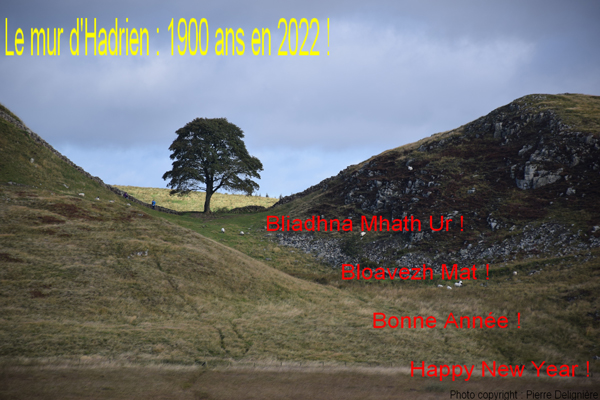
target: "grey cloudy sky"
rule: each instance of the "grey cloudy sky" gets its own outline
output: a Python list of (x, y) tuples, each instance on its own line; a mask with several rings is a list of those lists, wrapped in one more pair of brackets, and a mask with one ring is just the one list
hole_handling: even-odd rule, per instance
[[(26, 40), (24, 56), (0, 56), (0, 101), (23, 119), (27, 125), (82, 168), (112, 184), (166, 187), (161, 175), (171, 167), (168, 148), (178, 129), (196, 117), (225, 117), (245, 131), (247, 148), (264, 162), (260, 193), (273, 196), (300, 191), (348, 166), (390, 148), (412, 142), (437, 132), (455, 128), (519, 97), (532, 93), (573, 92), (600, 95), (600, 1), (416, 1), (346, 2), (217, 1), (105, 1), (96, 3), (71, 1), (4, 1), (0, 7), (3, 24), (8, 20), (9, 50), (17, 28), (24, 29)], [(98, 28), (111, 29), (119, 18), (119, 27), (146, 28), (150, 31), (150, 56), (71, 56), (67, 39), (78, 18), (97, 18)], [(284, 29), (276, 29), (279, 18), (318, 18), (321, 26), (316, 48), (322, 53), (318, 57), (276, 56)], [(208, 55), (171, 56), (168, 26), (172, 18), (207, 18), (210, 37)], [(31, 28), (64, 28), (60, 57), (29, 56)], [(246, 49), (244, 56), (215, 56), (216, 28), (244, 28)], [(253, 56), (250, 46), (252, 28), (269, 28), (272, 34), (272, 56)], [(329, 42), (327, 46), (327, 17), (330, 21)], [(307, 43), (312, 43), (315, 35), (311, 29)], [(5, 47), (5, 27), (1, 35)]]

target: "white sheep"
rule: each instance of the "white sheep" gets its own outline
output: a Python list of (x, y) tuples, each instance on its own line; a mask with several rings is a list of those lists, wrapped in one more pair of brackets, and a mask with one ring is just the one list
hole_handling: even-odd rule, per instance
[(361, 232), (360, 236), (361, 234), (361, 238), (362, 237), (366, 235), (366, 232), (362, 231), (364, 232)]
[(452, 290), (452, 287), (451, 286), (447, 286), (447, 289)]
[(225, 228), (221, 228), (221, 232), (224, 233), (225, 233)]
[(408, 165), (408, 170), (411, 171), (413, 170), (413, 167), (409, 166)]
[(83, 197), (84, 196), (86, 195), (83, 193), (78, 193), (78, 195)]
[(516, 276), (517, 275), (517, 271), (513, 271), (513, 275)]
[(443, 288), (443, 285), (439, 284), (438, 285), (437, 287), (439, 288)]
[(458, 287), (461, 287), (463, 284), (462, 279), (461, 281), (455, 282), (455, 283), (454, 285)]
[(244, 235), (244, 232), (242, 231), (240, 231), (240, 235)]

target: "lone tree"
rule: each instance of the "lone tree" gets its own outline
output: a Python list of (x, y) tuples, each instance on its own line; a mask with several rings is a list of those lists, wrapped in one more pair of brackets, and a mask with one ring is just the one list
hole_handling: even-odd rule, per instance
[(177, 137), (171, 145), (169, 149), (172, 153), (170, 157), (173, 161), (171, 170), (162, 175), (164, 180), (171, 179), (167, 186), (172, 189), (170, 193), (184, 195), (194, 190), (202, 190), (206, 192), (204, 208), (204, 213), (210, 213), (210, 203), (212, 195), (221, 188), (250, 195), (260, 187), (252, 178), (260, 179), (259, 171), (263, 171), (263, 166), (259, 159), (249, 154), (243, 141), (243, 132), (240, 128), (223, 118), (206, 119), (202, 118), (197, 118), (176, 131)]

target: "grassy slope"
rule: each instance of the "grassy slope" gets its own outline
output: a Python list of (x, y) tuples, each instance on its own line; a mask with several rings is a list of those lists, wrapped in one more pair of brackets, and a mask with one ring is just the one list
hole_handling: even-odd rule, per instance
[[(598, 353), (599, 324), (597, 319), (600, 265), (597, 260), (574, 259), (544, 260), (511, 266), (520, 272), (516, 278), (508, 268), (496, 270), (485, 287), (473, 282), (460, 289), (448, 290), (420, 282), (352, 284), (339, 280), (339, 274), (320, 265), (312, 256), (277, 247), (265, 240), (263, 228), (266, 213), (210, 219), (167, 215), (127, 206), (125, 201), (88, 180), (4, 122), (0, 121), (1, 182), (14, 181), (30, 186), (0, 185), (0, 316), (0, 354), (8, 359), (51, 357), (69, 358), (102, 357), (140, 362), (155, 361), (190, 363), (200, 360), (314, 360), (406, 364), (412, 361), (479, 363), (483, 360), (526, 363), (533, 361), (584, 363)], [(371, 328), (373, 311), (396, 315), (435, 315), (440, 322), (451, 312), (460, 315), (508, 315), (510, 323), (508, 330), (459, 330), (455, 329), (375, 330)], [(516, 327), (516, 312), (521, 312), (521, 328)], [(527, 275), (529, 270), (542, 268), (544, 273)], [(75, 194), (84, 191), (84, 199)]]
[[(591, 359), (599, 350), (600, 325), (596, 313), (600, 306), (600, 300), (596, 294), (600, 292), (599, 250), (581, 256), (519, 262), (502, 267), (491, 265), (490, 280), (485, 280), (485, 271), (480, 271), (477, 281), (466, 282), (464, 287), (451, 290), (436, 287), (439, 283), (448, 284), (437, 275), (434, 280), (425, 282), (354, 282), (342, 281), (340, 272), (322, 264), (312, 255), (302, 253), (297, 250), (277, 246), (272, 236), (265, 236), (264, 225), (268, 213), (262, 213), (203, 220), (192, 216), (166, 216), (173, 221), (243, 252), (291, 275), (337, 288), (364, 302), (359, 311), (363, 323), (372, 316), (367, 311), (368, 306), (390, 315), (433, 315), (441, 322), (435, 332), (423, 331), (378, 330), (375, 334), (391, 353), (378, 355), (373, 361), (378, 362), (408, 360), (414, 355), (421, 359), (437, 359), (462, 361), (475, 360), (477, 352), (482, 358), (518, 362), (540, 359), (564, 362), (569, 359)], [(457, 315), (507, 315), (510, 321), (508, 329), (481, 329), (471, 330), (441, 329), (446, 318), (451, 312)], [(373, 330), (369, 321), (360, 325), (361, 329)], [(372, 343), (369, 349), (373, 354), (377, 353), (378, 344)], [(353, 312), (345, 316), (347, 325), (352, 323)], [(517, 313), (521, 313), (521, 327), (517, 329)], [(220, 227), (226, 227), (226, 234), (220, 234)], [(240, 230), (246, 231), (244, 236), (237, 234)]]
[[(124, 191), (145, 202), (150, 203), (154, 200), (161, 206), (178, 211), (192, 211), (203, 212), (205, 199), (205, 192), (193, 192), (185, 196), (170, 195), (170, 189), (152, 188), (146, 188), (131, 186), (126, 186), (116, 185), (116, 187)], [(249, 206), (258, 206), (269, 207), (276, 203), (279, 199), (266, 197), (215, 193), (211, 199), (211, 208), (212, 212), (230, 210), (234, 208)]]
[(49, 190), (59, 193), (72, 194), (76, 195), (81, 192), (85, 193), (88, 197), (95, 197), (101, 194), (106, 197), (108, 192), (96, 182), (89, 179), (63, 161), (47, 149), (37, 144), (25, 134), (20, 132), (10, 123), (0, 117), (0, 182), (12, 182), (29, 185), (35, 188)]

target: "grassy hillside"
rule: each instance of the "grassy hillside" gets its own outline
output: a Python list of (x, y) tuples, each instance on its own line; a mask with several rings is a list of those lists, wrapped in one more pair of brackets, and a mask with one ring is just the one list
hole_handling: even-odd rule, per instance
[[(306, 255), (273, 246), (258, 233), (240, 236), (236, 230), (240, 223), (260, 223), (261, 216), (205, 221), (188, 217), (178, 222), (204, 232), (205, 237), (164, 220), (154, 213), (130, 207), (120, 200), (111, 203), (35, 189), (3, 185), (0, 192), (2, 203), (0, 237), (2, 264), (0, 355), (11, 358), (76, 358), (96, 357), (138, 362), (158, 361), (188, 364), (221, 360), (303, 360), (405, 365), (411, 360), (474, 362), (485, 359), (527, 363), (530, 358), (559, 362), (585, 360), (597, 344), (598, 324), (588, 315), (598, 309), (597, 261), (581, 262), (572, 258), (515, 266), (523, 276), (512, 278), (512, 270), (504, 269), (483, 286), (474, 283), (451, 291), (423, 283), (346, 285)], [(485, 315), (490, 312), (510, 317), (511, 330), (460, 330), (454, 329), (372, 330), (372, 312), (384, 312), (389, 315), (433, 315), (441, 321), (451, 312), (469, 315)], [(208, 237), (247, 251), (249, 257)], [(523, 313), (520, 331), (515, 327), (517, 311)], [(529, 270), (542, 268), (545, 273), (528, 276)], [(258, 260), (286, 270), (282, 272)], [(227, 234), (217, 233), (225, 225)]]
[[(167, 216), (203, 233), (206, 237), (163, 220), (154, 213), (128, 206), (119, 199), (112, 203), (36, 189), (3, 185), (0, 191), (2, 202), (0, 237), (2, 266), (0, 354), (6, 357), (103, 357), (134, 361), (166, 361), (186, 364), (208, 360), (319, 360), (340, 362), (405, 363), (412, 359), (467, 362), (484, 359), (525, 361), (529, 358), (555, 360), (586, 358), (598, 333), (597, 323), (585, 315), (597, 309), (597, 281), (598, 265), (596, 260), (581, 264), (573, 258), (516, 266), (524, 276), (514, 280), (508, 268), (483, 287), (473, 283), (459, 290), (442, 290), (431, 284), (343, 285), (339, 277), (305, 255), (271, 245), (259, 233), (263, 215), (242, 216), (228, 220), (204, 221), (190, 217)], [(442, 320), (449, 312), (482, 315), (490, 311), (510, 317), (514, 329), (461, 331), (456, 329), (412, 330), (375, 330), (371, 328), (373, 311), (397, 315), (433, 315)], [(516, 313), (523, 312), (521, 333), (529, 340), (514, 342)], [(248, 256), (224, 246), (209, 237), (246, 251)], [(528, 276), (527, 271), (544, 267), (542, 275)], [(522, 304), (537, 304), (529, 315)], [(243, 226), (250, 233), (241, 237), (236, 230)], [(285, 270), (281, 272), (258, 260)], [(556, 300), (542, 302), (551, 294)], [(565, 335), (576, 341), (564, 343)], [(226, 234), (218, 233), (226, 226)]]
[(5, 183), (10, 182), (18, 184), (25, 184), (36, 189), (49, 190), (57, 193), (72, 194), (84, 193), (88, 197), (95, 197), (101, 194), (105, 197), (110, 195), (106, 189), (97, 182), (90, 179), (55, 155), (48, 149), (38, 144), (29, 136), (4, 119), (0, 117), (0, 182)]
[[(23, 188), (2, 187), (1, 197), (7, 205), (0, 213), (2, 253), (2, 326), (0, 354), (11, 357), (90, 356), (121, 357), (128, 360), (167, 360), (186, 363), (213, 358), (268, 357), (292, 357), (299, 349), (299, 343), (282, 344), (283, 338), (328, 324), (316, 311), (317, 304), (326, 303), (333, 314), (342, 314), (345, 306), (339, 304), (340, 298), (332, 304), (333, 290), (292, 278), (224, 246), (120, 202), (99, 202)], [(298, 327), (282, 321), (307, 316), (308, 321)], [(316, 344), (314, 356), (322, 356), (330, 351)]]
[[(170, 189), (152, 188), (148, 188), (129, 186), (115, 185), (115, 187), (127, 192), (136, 198), (150, 204), (154, 199), (158, 205), (177, 211), (190, 211), (203, 212), (204, 208), (205, 196), (205, 192), (193, 192), (184, 196), (170, 195)], [(214, 193), (211, 199), (211, 210), (214, 212), (225, 211), (248, 206), (261, 206), (267, 208), (276, 203), (279, 199), (269, 197)]]

